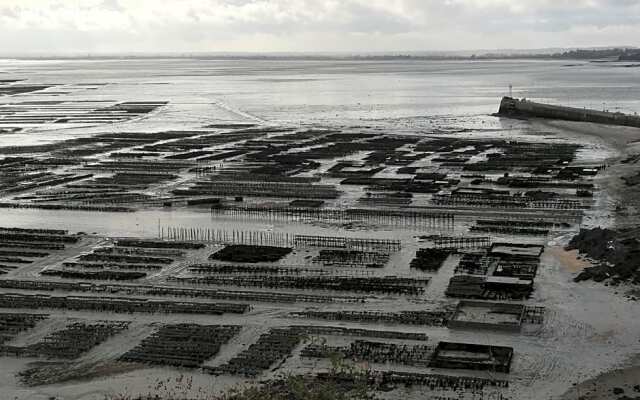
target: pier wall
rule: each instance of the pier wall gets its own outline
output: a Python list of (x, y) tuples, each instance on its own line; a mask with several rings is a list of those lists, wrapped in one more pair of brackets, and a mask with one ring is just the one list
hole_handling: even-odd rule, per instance
[(634, 115), (630, 115), (617, 112), (615, 113), (583, 108), (576, 108), (538, 103), (523, 99), (522, 100), (509, 97), (503, 97), (500, 106), (499, 111), (497, 115), (501, 116), (520, 117), (531, 117), (596, 123), (636, 127), (640, 128), (640, 116)]

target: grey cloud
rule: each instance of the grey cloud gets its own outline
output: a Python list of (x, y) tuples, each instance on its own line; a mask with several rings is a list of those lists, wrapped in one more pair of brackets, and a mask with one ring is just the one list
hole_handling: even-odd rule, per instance
[(409, 32), (417, 27), (410, 20), (403, 16), (383, 12), (382, 10), (364, 6), (359, 3), (352, 3), (347, 5), (347, 11), (349, 18), (342, 27), (343, 30), (361, 33), (392, 33)]
[[(146, 51), (245, 51), (305, 49), (327, 51), (336, 49), (357, 51), (380, 50), (482, 48), (499, 46), (518, 47), (526, 46), (591, 45), (585, 41), (620, 43), (640, 45), (638, 36), (627, 33), (640, 31), (640, 0), (519, 0), (515, 3), (495, 1), (451, 0), (191, 0), (150, 3), (140, 7), (142, 0), (98, 0), (78, 3), (51, 1), (48, 8), (26, 7), (18, 0), (1, 0), (15, 5), (0, 8), (0, 18), (7, 23), (0, 24), (0, 43), (5, 51), (13, 47), (36, 51), (50, 49), (53, 41), (65, 44), (66, 49), (84, 52), (101, 50)], [(31, 17), (21, 16), (29, 9)], [(578, 31), (583, 32), (582, 37), (575, 35)], [(38, 25), (34, 27), (34, 14)], [(516, 3), (520, 8), (509, 7)]]
[(11, 18), (15, 19), (19, 17), (20, 11), (19, 7), (15, 6), (16, 7), (6, 7), (0, 8), (0, 15), (4, 17)]
[(601, 2), (602, 5), (607, 6), (607, 5), (615, 7), (624, 7), (635, 6), (640, 4), (640, 0), (606, 0)]
[(106, 10), (120, 12), (125, 12), (126, 10), (119, 2), (118, 0), (103, 0), (100, 6), (102, 8)]

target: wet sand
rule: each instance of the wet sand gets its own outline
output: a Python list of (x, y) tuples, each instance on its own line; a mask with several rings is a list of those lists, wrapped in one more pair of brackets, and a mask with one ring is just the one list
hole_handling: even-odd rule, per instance
[[(640, 225), (640, 185), (626, 186), (620, 177), (634, 175), (640, 172), (640, 165), (632, 163), (625, 164), (619, 162), (631, 155), (640, 154), (640, 129), (627, 127), (605, 126), (588, 123), (557, 121), (535, 121), (534, 124), (562, 129), (569, 132), (595, 139), (604, 143), (617, 151), (617, 155), (607, 160), (608, 166), (606, 173), (598, 178), (598, 184), (602, 187), (604, 192), (613, 199), (615, 208), (614, 221), (614, 227), (627, 227)], [(630, 360), (626, 366), (604, 372), (593, 378), (578, 382), (557, 400), (570, 400), (575, 399), (590, 400), (613, 399), (640, 399), (640, 356), (636, 355)], [(560, 247), (553, 247), (551, 252), (569, 272), (577, 272), (591, 264), (587, 261), (576, 259), (577, 251), (567, 252)]]
[(640, 224), (640, 185), (627, 186), (621, 178), (635, 175), (640, 172), (640, 163), (620, 163), (627, 157), (640, 154), (640, 129), (628, 127), (601, 125), (590, 123), (562, 121), (533, 120), (532, 125), (544, 128), (561, 130), (577, 137), (587, 137), (606, 146), (615, 151), (606, 159), (607, 169), (596, 178), (596, 182), (608, 198), (608, 205), (612, 213), (612, 222), (615, 227), (633, 227)]
[(557, 400), (570, 400), (575, 399), (592, 400), (615, 399), (640, 399), (640, 367), (636, 358), (635, 365), (613, 370), (602, 374), (597, 377), (580, 383), (569, 390), (561, 397)]
[(578, 258), (578, 250), (566, 251), (560, 246), (556, 246), (549, 249), (549, 250), (554, 257), (559, 260), (563, 267), (565, 267), (567, 271), (574, 273), (582, 271), (583, 269), (591, 266), (592, 264), (585, 260)]

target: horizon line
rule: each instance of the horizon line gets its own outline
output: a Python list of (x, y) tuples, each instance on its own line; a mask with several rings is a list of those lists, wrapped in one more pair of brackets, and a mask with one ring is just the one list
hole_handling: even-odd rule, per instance
[(592, 50), (631, 50), (638, 49), (638, 46), (622, 45), (607, 45), (603, 46), (577, 46), (530, 48), (461, 49), (455, 50), (394, 50), (372, 51), (363, 50), (353, 51), (344, 50), (336, 51), (158, 51), (80, 51), (58, 52), (35, 51), (21, 52), (0, 52), (0, 57), (5, 58), (61, 57), (97, 57), (116, 56), (120, 57), (127, 56), (162, 56), (177, 57), (212, 56), (338, 56), (362, 57), (367, 56), (440, 56), (444, 55), (455, 56), (470, 56), (474, 54), (478, 56), (501, 55), (550, 55), (560, 51)]

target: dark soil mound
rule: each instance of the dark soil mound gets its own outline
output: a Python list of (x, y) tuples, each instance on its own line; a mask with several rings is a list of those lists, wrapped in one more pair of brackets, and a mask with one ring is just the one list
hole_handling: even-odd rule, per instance
[(611, 278), (616, 282), (630, 280), (635, 283), (640, 283), (640, 240), (635, 230), (627, 231), (616, 231), (599, 228), (589, 229), (582, 229), (578, 235), (574, 236), (566, 248), (568, 250), (577, 250), (595, 260), (602, 261), (603, 265), (587, 268), (573, 280), (577, 282), (592, 279), (598, 282)]
[(585, 254), (591, 258), (603, 261), (615, 261), (611, 259), (616, 257), (616, 246), (617, 232), (607, 229), (597, 228), (592, 229), (581, 229), (580, 233), (573, 237), (566, 247), (566, 250), (572, 250), (577, 249), (581, 253)]

